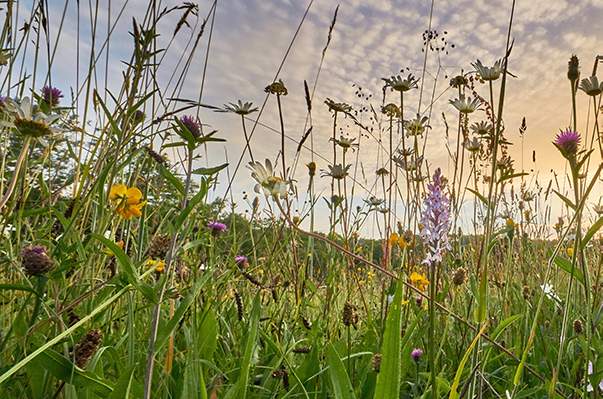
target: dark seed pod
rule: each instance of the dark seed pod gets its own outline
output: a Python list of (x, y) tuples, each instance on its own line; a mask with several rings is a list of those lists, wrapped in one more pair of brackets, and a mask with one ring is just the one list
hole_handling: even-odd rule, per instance
[(242, 300), (240, 295), (239, 293), (235, 291), (234, 296), (237, 309), (237, 316), (239, 321), (242, 321), (244, 313)]
[(577, 334), (581, 334), (583, 331), (583, 325), (580, 319), (576, 319), (575, 321), (574, 319), (573, 326), (574, 332)]
[(149, 147), (145, 147), (146, 151), (150, 158), (152, 159), (157, 163), (166, 166), (166, 161), (164, 157)]
[(459, 267), (454, 271), (452, 279), (454, 285), (459, 286), (464, 284), (466, 280), (467, 274), (466, 269), (462, 267)]
[(344, 305), (342, 317), (343, 324), (346, 326), (354, 325), (355, 326), (358, 320), (358, 315), (356, 314), (356, 310), (355, 306), (348, 302), (347, 301)]
[(382, 359), (382, 355), (379, 353), (375, 353), (372, 357), (371, 362), (373, 371), (379, 374), (381, 365)]
[(102, 340), (102, 333), (98, 330), (90, 330), (82, 339), (76, 346), (74, 350), (74, 355), (75, 363), (79, 368), (84, 368), (88, 362), (94, 355), (98, 349)]
[(310, 348), (305, 346), (303, 347), (294, 348), (292, 351), (293, 353), (302, 354), (306, 354), (310, 352)]
[(68, 326), (72, 326), (79, 321), (80, 321), (80, 317), (72, 310), (70, 310), (67, 314), (67, 320)]
[(156, 235), (152, 240), (149, 246), (148, 251), (148, 257), (155, 259), (165, 259), (167, 254), (169, 251), (171, 243), (171, 237), (167, 235)]
[(40, 245), (30, 245), (22, 249), (21, 253), (22, 261), (22, 265), (26, 273), (30, 276), (36, 276), (45, 274), (53, 268), (54, 264), (47, 252), (47, 247)]
[(311, 330), (312, 328), (312, 324), (309, 320), (302, 316), (301, 318), (303, 326), (308, 330)]

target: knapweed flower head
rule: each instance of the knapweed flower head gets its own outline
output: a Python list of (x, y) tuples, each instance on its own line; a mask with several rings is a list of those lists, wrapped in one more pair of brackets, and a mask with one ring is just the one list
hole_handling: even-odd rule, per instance
[(52, 107), (58, 106), (60, 102), (60, 99), (64, 97), (61, 91), (57, 88), (50, 86), (44, 86), (41, 91), (42, 97), (45, 103)]
[(599, 82), (597, 76), (591, 76), (591, 77), (583, 79), (580, 84), (579, 88), (584, 91), (587, 95), (592, 96), (596, 96), (600, 95), (603, 91), (603, 82)]
[(485, 81), (492, 81), (497, 80), (500, 76), (502, 72), (502, 60), (497, 60), (492, 67), (484, 66), (479, 59), (474, 63), (472, 65), (481, 79)]
[(469, 84), (469, 80), (463, 75), (458, 75), (450, 79), (449, 85), (454, 88), (457, 88), (466, 86)]
[(243, 116), (256, 112), (259, 108), (253, 106), (252, 102), (246, 102), (244, 104), (241, 100), (238, 100), (237, 103), (233, 103), (225, 104), (222, 110), (217, 111), (224, 112), (231, 112)]
[(428, 190), (428, 194), (423, 203), (423, 213), (421, 219), (421, 227), (420, 234), (427, 248), (427, 254), (424, 263), (430, 265), (441, 262), (444, 252), (451, 247), (448, 238), (448, 234), (450, 226), (450, 200), (445, 192), (446, 184), (446, 179), (442, 176), (440, 168), (435, 171), (431, 183), (427, 185)]
[(207, 224), (207, 228), (211, 231), (213, 235), (218, 235), (226, 231), (227, 230), (227, 226), (223, 223), (218, 221), (212, 221)]
[(310, 177), (311, 177), (315, 176), (316, 172), (316, 163), (312, 161), (305, 165), (308, 169), (308, 173)]
[(124, 184), (116, 184), (111, 187), (109, 194), (109, 199), (115, 207), (115, 211), (122, 217), (127, 220), (131, 219), (133, 217), (138, 217), (142, 216), (141, 209), (147, 202), (142, 200), (142, 192), (136, 187), (128, 187)]
[(400, 75), (392, 76), (389, 78), (381, 78), (385, 83), (385, 88), (389, 87), (392, 91), (405, 92), (418, 87), (417, 83), (419, 80), (410, 73), (407, 78), (402, 78)]
[(478, 110), (481, 105), (481, 101), (477, 98), (466, 97), (465, 95), (462, 95), (458, 98), (453, 100), (449, 100), (450, 104), (454, 106), (460, 113), (467, 114), (473, 113), (474, 111)]
[(235, 257), (235, 261), (236, 265), (240, 267), (244, 267), (247, 266), (248, 262), (248, 258), (246, 256), (242, 255), (238, 255), (236, 256)]
[(7, 65), (10, 59), (11, 55), (9, 50), (4, 49), (0, 49), (0, 66), (4, 66)]
[(39, 138), (52, 135), (59, 132), (59, 129), (51, 126), (59, 117), (59, 115), (47, 115), (40, 111), (38, 107), (33, 105), (29, 97), (24, 97), (20, 102), (10, 99), (6, 99), (4, 103), (4, 107), (8, 114), (12, 116), (12, 120), (4, 121), (0, 122), (3, 126), (16, 129), (21, 135), (31, 137)]
[(197, 139), (201, 137), (201, 126), (197, 118), (193, 116), (189, 115), (184, 115), (186, 116), (183, 116), (179, 119), (182, 124), (183, 125), (187, 128), (190, 133)]
[(21, 261), (24, 271), (30, 276), (38, 276), (46, 273), (54, 267), (54, 263), (50, 257), (49, 257), (47, 248), (42, 245), (30, 245), (23, 248), (21, 252)]
[(282, 178), (276, 175), (270, 160), (266, 159), (264, 164), (257, 161), (249, 163), (247, 167), (252, 171), (251, 175), (257, 183), (254, 188), (255, 193), (260, 193), (263, 191), (266, 196), (270, 196), (277, 198), (280, 196), (286, 196), (288, 189), (288, 183)]
[(414, 348), (411, 352), (410, 356), (415, 362), (419, 362), (421, 358), (423, 355), (423, 350), (420, 348)]
[(565, 131), (561, 131), (555, 138), (554, 144), (565, 158), (570, 159), (574, 159), (578, 151), (579, 146), (581, 139), (580, 134), (570, 129), (566, 129)]
[(284, 84), (284, 83), (280, 78), (279, 80), (272, 83), (265, 88), (265, 92), (271, 94), (284, 96), (288, 94), (288, 91)]

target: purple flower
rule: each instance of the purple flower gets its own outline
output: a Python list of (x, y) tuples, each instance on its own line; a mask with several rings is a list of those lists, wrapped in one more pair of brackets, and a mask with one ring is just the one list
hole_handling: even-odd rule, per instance
[(60, 99), (64, 97), (61, 91), (57, 88), (50, 86), (44, 86), (41, 91), (42, 97), (47, 104), (53, 107), (59, 105)]
[(240, 267), (245, 267), (248, 263), (248, 259), (246, 256), (242, 255), (238, 255), (236, 256), (235, 257), (235, 263)]
[(225, 224), (217, 221), (212, 221), (207, 224), (207, 226), (211, 231), (213, 235), (218, 235), (226, 231), (227, 227)]
[(427, 185), (428, 190), (428, 194), (424, 202), (424, 209), (421, 221), (422, 226), (420, 234), (427, 248), (427, 255), (423, 263), (430, 265), (440, 262), (445, 251), (450, 248), (448, 237), (448, 233), (450, 226), (450, 201), (445, 192), (446, 180), (442, 175), (439, 167), (435, 172), (431, 183)]
[(415, 362), (419, 362), (423, 354), (423, 350), (420, 348), (414, 348), (411, 352), (410, 356)]
[(568, 129), (560, 132), (555, 139), (554, 144), (565, 158), (573, 158), (577, 153), (581, 138), (579, 133), (571, 130), (572, 129)]
[(180, 118), (180, 122), (186, 127), (195, 138), (199, 138), (201, 136), (201, 132), (200, 125), (198, 121), (195, 117), (188, 115), (187, 115)]

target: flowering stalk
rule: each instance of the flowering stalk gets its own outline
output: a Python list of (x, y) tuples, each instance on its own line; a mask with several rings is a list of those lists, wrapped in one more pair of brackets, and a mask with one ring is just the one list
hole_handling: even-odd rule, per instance
[(431, 386), (432, 398), (437, 398), (437, 392), (435, 356), (435, 352), (437, 347), (435, 339), (435, 315), (437, 284), (437, 266), (441, 263), (444, 252), (450, 248), (448, 237), (448, 233), (450, 226), (450, 200), (443, 190), (445, 190), (446, 180), (441, 174), (439, 167), (435, 172), (432, 181), (427, 187), (429, 191), (424, 203), (424, 212), (421, 219), (422, 228), (420, 234), (427, 248), (427, 254), (423, 263), (429, 267), (430, 280), (429, 317), (430, 322), (429, 337), (429, 358), (431, 377)]

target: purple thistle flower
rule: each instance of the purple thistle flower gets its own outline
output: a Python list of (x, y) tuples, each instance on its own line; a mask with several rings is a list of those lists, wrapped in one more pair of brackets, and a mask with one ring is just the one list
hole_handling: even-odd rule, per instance
[(57, 88), (50, 86), (44, 86), (41, 91), (42, 97), (47, 104), (53, 107), (59, 105), (60, 99), (64, 97), (61, 91)]
[(423, 350), (420, 348), (414, 348), (411, 352), (410, 356), (415, 362), (419, 362), (423, 354)]
[(444, 253), (450, 246), (448, 239), (448, 234), (450, 226), (450, 200), (444, 191), (446, 184), (446, 180), (442, 175), (439, 167), (434, 173), (432, 181), (428, 186), (428, 194), (424, 202), (424, 209), (421, 221), (422, 226), (420, 234), (427, 248), (428, 255), (423, 262), (428, 265), (432, 265), (441, 261)]
[(188, 115), (186, 115), (180, 118), (180, 122), (186, 127), (195, 138), (199, 138), (201, 136), (201, 132), (200, 125), (198, 121), (195, 117)]
[(248, 263), (248, 259), (246, 256), (242, 255), (238, 255), (236, 256), (235, 257), (235, 263), (240, 267), (245, 267)]
[(568, 128), (564, 131), (561, 131), (556, 137), (553, 143), (558, 149), (564, 157), (568, 158), (572, 158), (576, 156), (581, 139), (580, 134)]
[(218, 235), (226, 231), (227, 227), (225, 224), (217, 221), (212, 221), (207, 224), (207, 226), (211, 231), (213, 235)]

